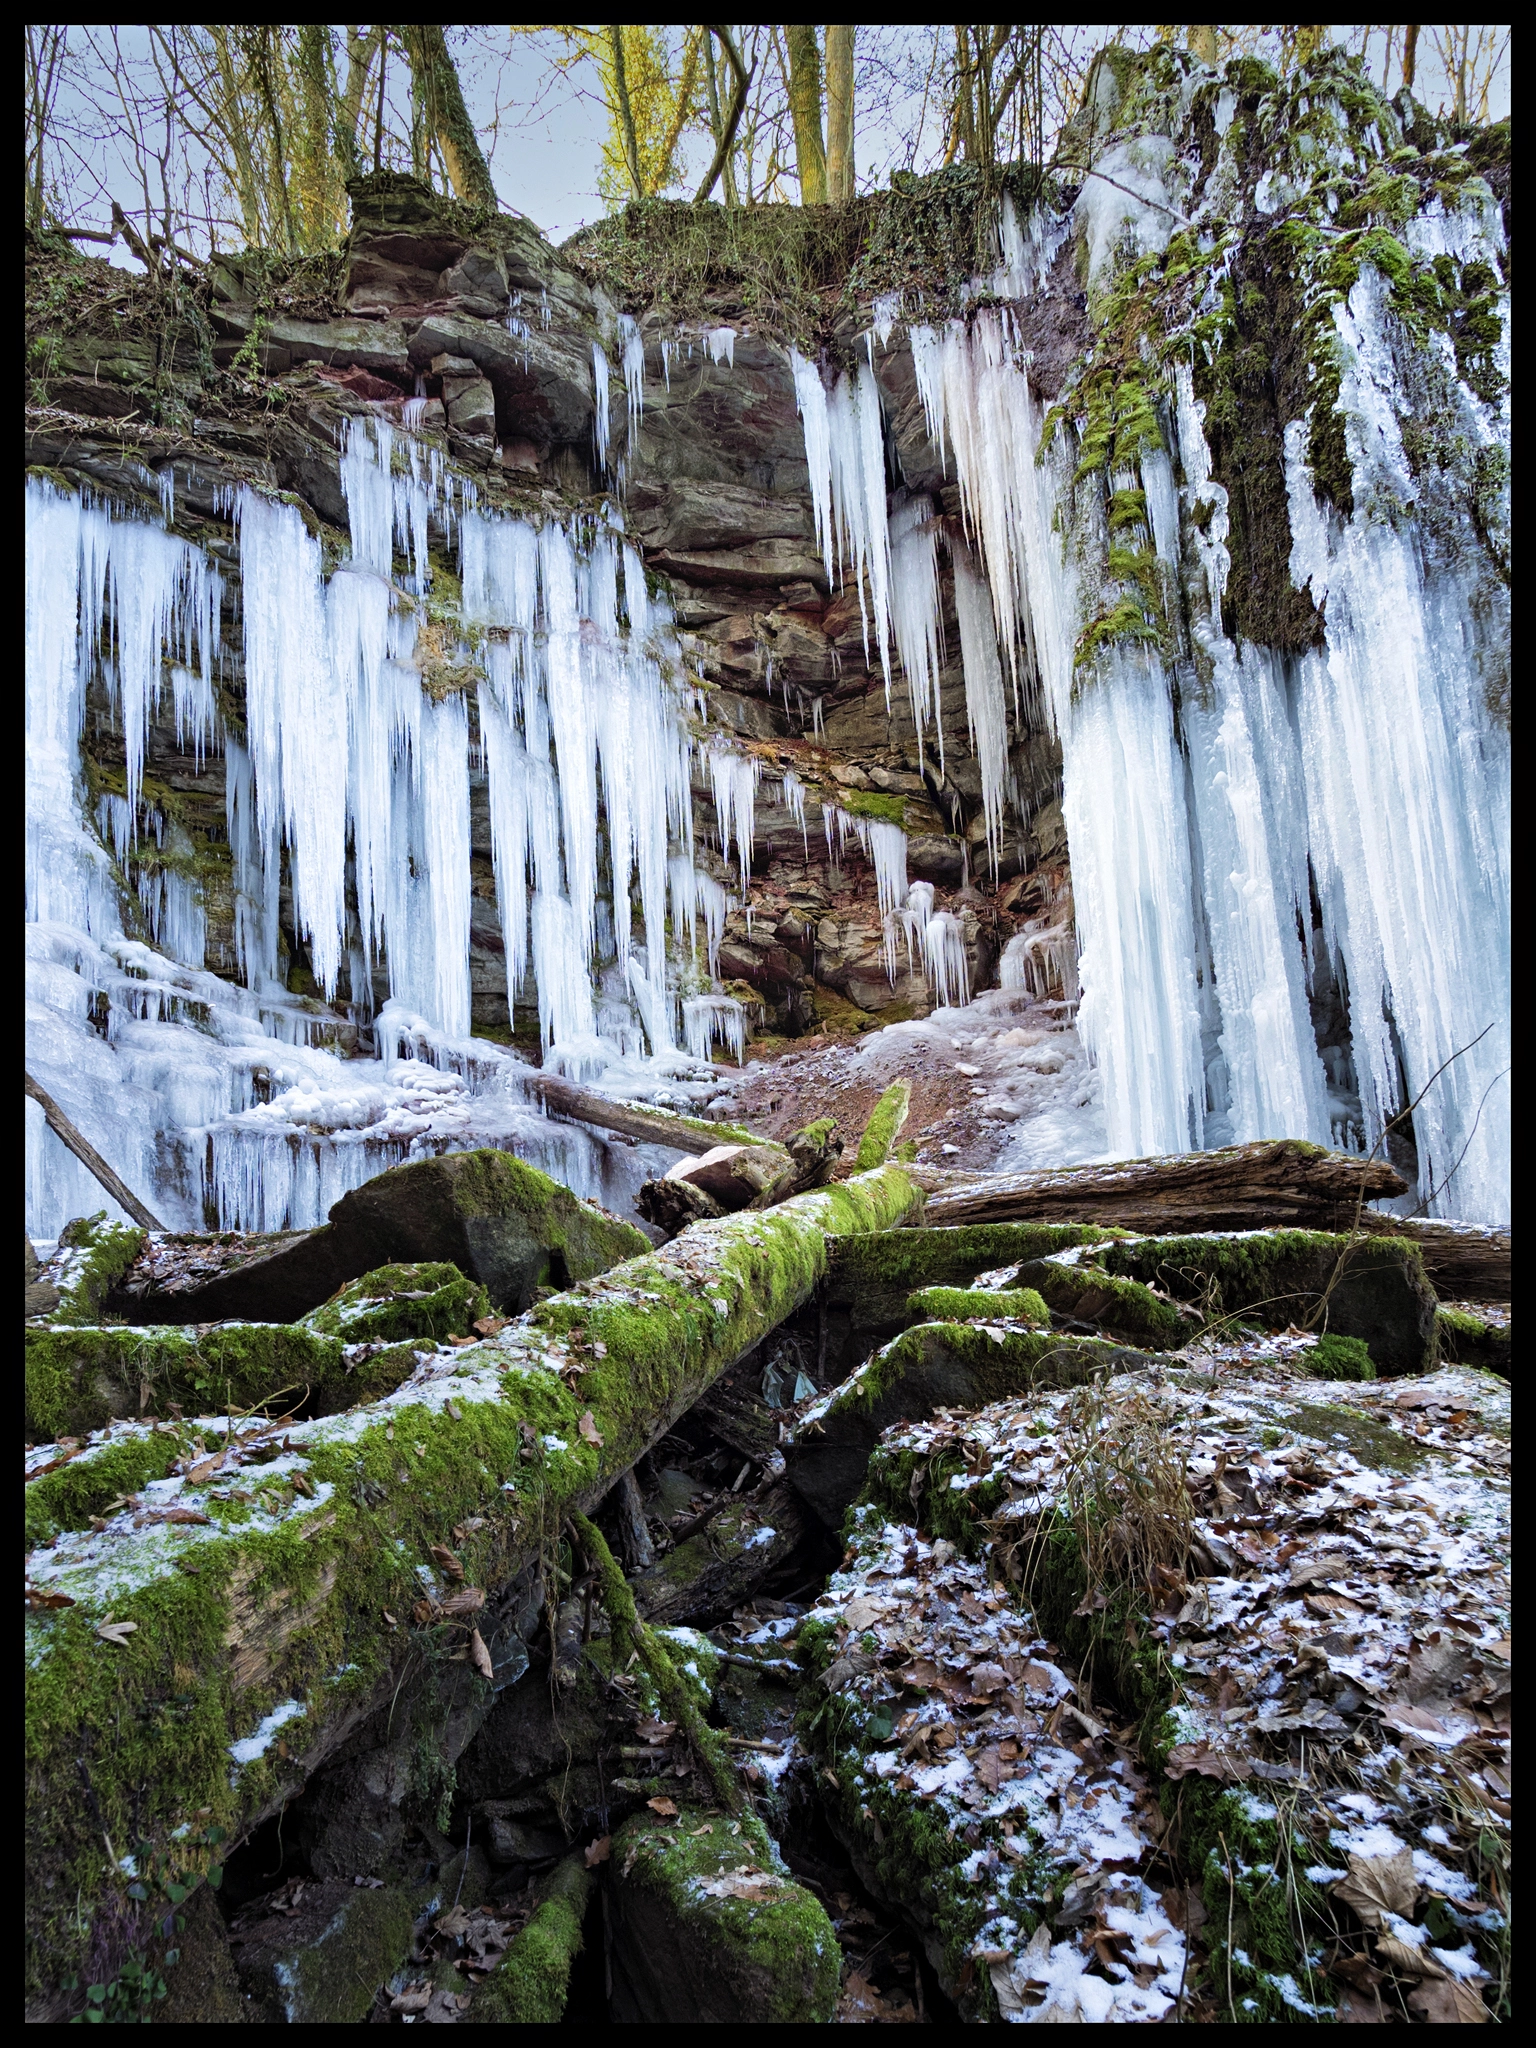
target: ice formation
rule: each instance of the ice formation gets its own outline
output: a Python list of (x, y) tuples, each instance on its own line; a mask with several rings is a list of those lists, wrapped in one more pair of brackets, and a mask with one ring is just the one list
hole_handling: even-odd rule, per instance
[[(296, 509), (247, 489), (238, 496), (247, 723), (243, 743), (216, 727), (211, 676), (220, 636), (220, 578), (195, 548), (158, 527), (28, 482), (29, 1068), (168, 1223), (256, 1228), (316, 1224), (339, 1194), (414, 1151), (502, 1142), (583, 1192), (622, 1203), (641, 1162), (543, 1117), (520, 1085), (521, 1062), (470, 1036), (471, 756), (484, 775), (511, 1002), (531, 967), (549, 1063), (615, 1089), (687, 1105), (713, 1088), (709, 1043), (741, 1044), (740, 1006), (710, 993), (694, 998), (693, 1057), (676, 1050), (677, 965), (667, 943), (669, 864), (688, 873), (687, 930), (701, 917), (712, 978), (727, 909), (725, 890), (693, 869), (689, 740), (674, 685), (664, 680), (668, 619), (647, 595), (639, 557), (606, 528), (584, 534), (490, 517), (451, 490), (439, 461), (371, 419), (353, 430), (342, 454), (352, 553), (329, 575)], [(224, 744), (237, 985), (204, 970), (207, 924), (179, 831), (140, 797), (144, 740), (168, 675), (179, 740), (200, 752)], [(464, 632), (486, 635), (477, 693), (422, 686), (468, 651), (426, 609), (429, 522), (458, 540)], [(28, 1104), (29, 1221), (42, 1238), (102, 1197)], [(103, 689), (128, 742), (128, 795), (104, 794), (86, 828), (78, 743), (88, 689)], [(349, 997), (353, 1026), (285, 989), (277, 899), (285, 881), (317, 989)], [(710, 764), (727, 799), (721, 823), (749, 873), (756, 764), (720, 750)], [(372, 1022), (377, 1060), (340, 1058), (341, 1041)], [(126, 885), (153, 946), (123, 936)], [(373, 1019), (375, 974), (391, 998)], [(411, 568), (394, 581), (397, 545)]]

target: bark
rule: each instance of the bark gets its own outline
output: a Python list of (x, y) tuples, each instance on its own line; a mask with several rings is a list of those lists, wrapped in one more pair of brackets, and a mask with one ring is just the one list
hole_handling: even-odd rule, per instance
[(675, 1116), (667, 1112), (609, 1100), (549, 1074), (537, 1073), (527, 1076), (530, 1085), (542, 1095), (547, 1111), (614, 1131), (643, 1142), (659, 1144), (687, 1153), (697, 1153), (717, 1145), (770, 1144), (774, 1142), (740, 1127)]
[(827, 203), (827, 169), (821, 117), (821, 61), (813, 25), (786, 25), (785, 34), (790, 66), (789, 93), (793, 121), (802, 205)]
[(827, 165), (828, 199), (835, 205), (847, 204), (855, 195), (854, 139), (854, 25), (827, 25), (826, 30)]
[(39, 1103), (49, 1126), (74, 1155), (79, 1158), (100, 1184), (135, 1222), (148, 1229), (159, 1231), (165, 1228), (127, 1187), (50, 1096), (27, 1074), (25, 1078), (25, 1094)]
[[(1210, 1152), (1020, 1174), (960, 1177), (929, 1171), (918, 1176), (930, 1191), (925, 1220), (932, 1225), (1017, 1221), (1112, 1223), (1152, 1234), (1223, 1229), (1294, 1227), (1345, 1231), (1353, 1225), (1357, 1204), (1405, 1193), (1407, 1184), (1385, 1160), (1368, 1162), (1283, 1139)], [(1395, 1231), (1402, 1219), (1382, 1217), (1381, 1227)]]
[(469, 204), (496, 208), (497, 198), (489, 167), (464, 102), (457, 71), (440, 25), (413, 25), (404, 31), (415, 93), (429, 130), (441, 150), (456, 196)]
[(654, 1549), (644, 1514), (640, 1490), (632, 1467), (622, 1475), (613, 1493), (619, 1517), (622, 1548), (626, 1565), (632, 1570), (648, 1568), (654, 1561)]
[(711, 26), (709, 34), (719, 40), (733, 75), (733, 90), (730, 105), (722, 122), (719, 112), (713, 51), (707, 52), (711, 120), (717, 143), (714, 159), (694, 196), (694, 204), (702, 204), (709, 196), (723, 172), (727, 205), (736, 206), (738, 199), (732, 161), (736, 134), (744, 111), (752, 70), (744, 61), (729, 28)]
[(632, 108), (628, 91), (622, 25), (609, 25), (608, 32), (613, 70), (615, 100), (626, 162), (636, 198), (644, 198), (645, 192), (641, 170)]
[(1404, 32), (1405, 36), (1402, 69), (1402, 85), (1411, 91), (1415, 83), (1417, 42), (1420, 32), (1420, 25), (1405, 25)]
[(1215, 26), (1191, 26), (1188, 31), (1188, 46), (1191, 52), (1201, 63), (1214, 66), (1217, 60), (1217, 32)]

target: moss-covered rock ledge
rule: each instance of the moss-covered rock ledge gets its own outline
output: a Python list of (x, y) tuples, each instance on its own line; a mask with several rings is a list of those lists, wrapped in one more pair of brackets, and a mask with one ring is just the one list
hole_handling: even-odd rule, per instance
[[(902, 1169), (887, 1167), (780, 1205), (692, 1227), (673, 1243), (547, 1301), (491, 1339), (428, 1359), (389, 1396), (340, 1415), (279, 1427), (186, 1422), (171, 1470), (28, 1558), (26, 1761), (28, 1998), (48, 2003), (96, 1938), (128, 1950), (164, 1882), (193, 1883), (213, 1856), (210, 1832), (236, 1842), (302, 1784), (402, 1676), (408, 1661), (497, 1658), (499, 1593), (556, 1541), (565, 1514), (592, 1505), (714, 1378), (808, 1298), (828, 1268), (828, 1240), (911, 1221), (923, 1198)], [(119, 1422), (114, 1441), (154, 1431)]]

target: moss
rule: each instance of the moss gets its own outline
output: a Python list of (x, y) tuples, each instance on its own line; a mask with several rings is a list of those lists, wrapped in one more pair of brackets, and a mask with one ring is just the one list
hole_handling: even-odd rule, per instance
[(1358, 1411), (1333, 1405), (1302, 1406), (1285, 1412), (1283, 1420), (1299, 1434), (1347, 1449), (1361, 1464), (1375, 1469), (1407, 1473), (1419, 1468), (1427, 1454), (1423, 1448), (1390, 1425)]
[(486, 1291), (449, 1262), (387, 1265), (348, 1283), (319, 1308), (302, 1318), (302, 1326), (322, 1335), (339, 1338), (348, 1343), (386, 1342), (467, 1334), (476, 1320), (490, 1313)]
[[(361, 1389), (348, 1386), (341, 1342), (295, 1325), (229, 1323), (193, 1332), (182, 1326), (29, 1327), (25, 1339), (25, 1420), (33, 1442), (85, 1436), (115, 1420), (147, 1413), (165, 1415), (175, 1408), (204, 1412), (245, 1411), (284, 1395), (291, 1406), (350, 1404)], [(396, 1354), (393, 1385), (412, 1369)], [(377, 1359), (373, 1361), (375, 1386), (381, 1376)]]
[(1366, 1344), (1360, 1339), (1328, 1333), (1321, 1338), (1313, 1350), (1306, 1354), (1303, 1361), (1308, 1372), (1318, 1378), (1339, 1381), (1368, 1381), (1377, 1378), (1376, 1368)]
[(910, 1083), (899, 1079), (884, 1091), (871, 1112), (861, 1137), (856, 1157), (856, 1171), (872, 1170), (885, 1164), (906, 1121), (910, 1105)]
[(907, 800), (900, 796), (839, 787), (835, 800), (840, 807), (856, 815), (904, 826), (906, 818)]
[[(758, 1817), (749, 1813), (733, 1826), (721, 1818), (686, 1814), (670, 1824), (648, 1812), (631, 1817), (614, 1835), (612, 1858), (619, 1919), (666, 1941), (666, 1952), (655, 1959), (668, 1976), (676, 1970), (688, 1992), (701, 1989), (700, 2005), (731, 2008), (758, 2024), (828, 2023), (834, 2016), (839, 1989), (841, 1955), (833, 1926), (818, 1899), (785, 1876), (774, 1845)], [(752, 1876), (742, 1895), (711, 1883), (735, 1871)]]
[(1006, 1289), (998, 1290), (934, 1287), (915, 1291), (909, 1298), (908, 1309), (915, 1321), (988, 1322), (1015, 1321), (1048, 1327), (1050, 1313), (1039, 1293), (1033, 1289)]
[(68, 1250), (73, 1255), (61, 1277), (60, 1303), (47, 1320), (55, 1324), (88, 1323), (97, 1321), (108, 1293), (130, 1268), (146, 1241), (146, 1232), (136, 1225), (107, 1223), (105, 1210), (87, 1218), (75, 1219), (65, 1226), (58, 1241), (60, 1251)]
[(467, 2019), (470, 2023), (555, 2024), (563, 2018), (572, 1965), (582, 1949), (582, 1924), (593, 1880), (581, 1855), (566, 1857), (539, 1886), (540, 1900), (531, 1919), (515, 1937), (495, 1969), (475, 1993)]
[(1038, 1258), (1074, 1245), (1108, 1242), (1116, 1233), (1096, 1226), (1001, 1223), (900, 1230), (845, 1241), (832, 1254), (828, 1302), (851, 1309), (856, 1326), (900, 1325), (906, 1318), (906, 1301), (915, 1288), (963, 1285), (979, 1273)]
[(1009, 1330), (997, 1333), (975, 1323), (931, 1322), (913, 1326), (891, 1342), (831, 1394), (819, 1413), (826, 1425), (845, 1413), (877, 1413), (910, 1382), (945, 1387), (933, 1399), (970, 1407), (1022, 1394), (1037, 1386), (1048, 1387), (1077, 1384), (1097, 1371), (1122, 1369), (1147, 1362), (1142, 1355), (1094, 1338), (1065, 1337), (1046, 1330)]
[(85, 1529), (115, 1501), (136, 1494), (144, 1485), (168, 1475), (184, 1451), (184, 1441), (177, 1431), (133, 1426), (88, 1446), (57, 1469), (28, 1480), (25, 1489), (25, 1541), (29, 1551), (50, 1542), (63, 1531)]
[(1326, 1898), (1305, 1872), (1318, 1850), (1270, 1804), (1251, 1794), (1187, 1778), (1163, 1790), (1164, 1807), (1179, 1818), (1181, 1861), (1200, 1881), (1209, 1922), (1211, 1989), (1225, 2023), (1330, 2023), (1334, 2017), (1334, 1996), (1323, 1967), (1324, 1941), (1332, 1925)]
[(1510, 1326), (1500, 1325), (1464, 1310), (1441, 1308), (1436, 1317), (1437, 1346), (1440, 1357), (1449, 1362), (1486, 1368), (1508, 1379), (1510, 1375)]
[(1051, 1310), (1122, 1333), (1155, 1350), (1177, 1349), (1186, 1339), (1189, 1326), (1174, 1306), (1137, 1280), (1114, 1277), (1095, 1264), (1059, 1264), (1048, 1258), (1026, 1265), (1019, 1277), (1030, 1282)]

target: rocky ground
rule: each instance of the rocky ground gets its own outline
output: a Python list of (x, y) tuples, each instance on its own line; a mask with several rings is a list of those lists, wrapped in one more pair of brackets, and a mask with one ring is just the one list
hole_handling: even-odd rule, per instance
[[(636, 1257), (630, 1228), (475, 1153), (399, 1169), (339, 1204), (327, 1236), (177, 1241), (82, 1221), (27, 1274), (27, 1568), (33, 2016), (202, 2023), (778, 2023), (1486, 2021), (1509, 2010), (1508, 1312), (1498, 1303), (1438, 1304), (1414, 1244), (1293, 1230), (1154, 1238), (1095, 1222), (921, 1226), (919, 1191), (894, 1165), (683, 1230)], [(322, 1298), (336, 1258), (365, 1256), (363, 1230), (381, 1262), (285, 1322), (142, 1319), (231, 1286)], [(984, 1029), (1005, 1045), (986, 1069), (1063, 1037), (998, 1007), (922, 1029), (937, 1092)], [(884, 1077), (870, 1040), (793, 1056), (849, 1105)], [(768, 1087), (786, 1060), (746, 1071), (741, 1090)]]

